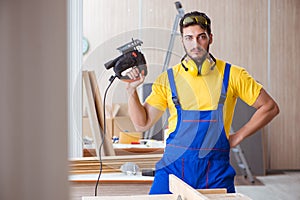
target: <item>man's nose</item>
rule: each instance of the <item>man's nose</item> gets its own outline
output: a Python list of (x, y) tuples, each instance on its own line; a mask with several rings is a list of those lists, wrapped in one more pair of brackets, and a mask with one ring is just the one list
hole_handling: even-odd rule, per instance
[(191, 43), (192, 47), (196, 47), (200, 46), (200, 42), (196, 39), (198, 38), (193, 38), (192, 42)]

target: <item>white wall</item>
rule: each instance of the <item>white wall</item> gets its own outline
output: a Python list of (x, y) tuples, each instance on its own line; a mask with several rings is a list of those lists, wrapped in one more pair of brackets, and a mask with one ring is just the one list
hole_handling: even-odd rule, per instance
[(0, 175), (0, 200), (14, 200), (18, 199), (29, 200), (41, 199), (45, 200), (56, 199), (68, 199), (67, 164), (67, 45), (67, 2), (59, 0), (29, 0), (25, 1), (17, 0), (0, 0), (0, 59), (1, 63), (0, 74)]

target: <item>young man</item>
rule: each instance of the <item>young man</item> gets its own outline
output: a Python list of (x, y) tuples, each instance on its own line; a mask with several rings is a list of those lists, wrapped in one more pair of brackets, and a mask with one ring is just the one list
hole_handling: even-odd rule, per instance
[[(139, 73), (138, 69), (134, 69), (127, 74), (135, 81), (128, 84), (127, 89), (128, 95), (129, 114), (137, 130), (144, 131), (150, 128), (162, 115), (166, 108), (170, 110), (169, 125), (169, 135), (163, 157), (156, 165), (156, 173), (150, 194), (163, 194), (170, 193), (168, 189), (168, 174), (174, 174), (190, 185), (195, 188), (227, 188), (227, 192), (235, 192), (234, 183), (235, 170), (230, 166), (229, 159), (230, 147), (236, 146), (243, 140), (267, 124), (280, 112), (276, 103), (267, 93), (262, 86), (251, 77), (245, 69), (214, 58), (209, 52), (209, 46), (213, 41), (213, 36), (211, 32), (211, 21), (204, 13), (192, 12), (184, 15), (180, 22), (180, 30), (182, 38), (182, 43), (186, 53), (181, 62), (159, 76), (153, 84), (152, 91), (144, 104), (140, 103), (136, 90), (137, 86), (143, 83), (145, 77)], [(251, 106), (257, 109), (251, 119), (240, 129), (230, 135), (230, 128), (234, 112), (235, 103), (238, 97)]]

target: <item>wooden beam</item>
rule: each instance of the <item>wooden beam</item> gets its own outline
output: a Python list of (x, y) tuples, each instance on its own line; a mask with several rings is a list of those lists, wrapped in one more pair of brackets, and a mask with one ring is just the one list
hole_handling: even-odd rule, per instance
[(182, 200), (208, 200), (210, 199), (200, 193), (189, 185), (174, 175), (170, 173), (169, 178), (169, 188), (170, 192), (171, 192), (177, 196), (181, 195)]
[(211, 200), (251, 200), (250, 198), (242, 194), (238, 193), (228, 193), (226, 194), (208, 194), (204, 196), (208, 197)]
[[(95, 105), (92, 91), (90, 79), (88, 73), (88, 71), (84, 71), (82, 72), (83, 80), (83, 86), (84, 88), (85, 98), (87, 102), (87, 110), (90, 124), (91, 130), (94, 140), (97, 157), (99, 157), (99, 150), (102, 138), (101, 140), (100, 136), (101, 132), (100, 133), (100, 128), (99, 124), (95, 107)], [(104, 148), (102, 147), (101, 151), (101, 155), (104, 156), (105, 155)]]
[(102, 96), (101, 96), (97, 81), (96, 75), (94, 71), (88, 71), (88, 73), (91, 83), (91, 87), (95, 103), (95, 106), (99, 122), (101, 128), (103, 129), (104, 125), (104, 114), (103, 109)]
[[(104, 116), (103, 106), (102, 99), (98, 85), (95, 73), (94, 71), (89, 71), (88, 74), (90, 79), (92, 92), (93, 93), (95, 108), (100, 126), (100, 132), (103, 133), (104, 133), (104, 121), (106, 116)], [(111, 137), (108, 133), (107, 128), (106, 129), (106, 135), (102, 134), (102, 138), (104, 135), (104, 141), (103, 146), (105, 153), (106, 156), (115, 156), (115, 153), (112, 142)]]
[[(148, 154), (150, 155), (146, 155), (114, 156), (103, 156), (102, 159), (103, 169), (103, 173), (112, 172), (120, 172), (120, 166), (127, 162), (132, 162), (136, 163), (139, 167), (141, 169), (145, 169), (154, 168), (157, 161), (161, 159), (162, 155), (163, 154)], [(95, 173), (95, 171), (99, 170), (99, 158), (95, 157), (83, 157), (85, 158), (71, 159), (69, 160), (70, 172), (72, 174), (86, 174)]]
[(145, 195), (127, 196), (108, 196), (90, 197), (82, 197), (82, 200), (176, 200), (177, 198), (178, 197), (173, 194), (167, 194), (163, 195)]
[(196, 190), (202, 194), (225, 194), (227, 193), (227, 189), (225, 188), (219, 188), (215, 189), (198, 189)]

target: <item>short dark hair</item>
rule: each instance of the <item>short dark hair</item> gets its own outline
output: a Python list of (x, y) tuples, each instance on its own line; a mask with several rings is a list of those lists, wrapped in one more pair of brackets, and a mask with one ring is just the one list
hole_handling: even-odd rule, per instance
[(192, 11), (194, 12), (187, 13), (182, 17), (179, 24), (180, 28), (180, 32), (182, 35), (183, 31), (183, 28), (193, 25), (199, 25), (202, 29), (206, 30), (209, 35), (211, 34), (211, 21), (209, 17), (204, 13), (196, 11)]

